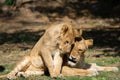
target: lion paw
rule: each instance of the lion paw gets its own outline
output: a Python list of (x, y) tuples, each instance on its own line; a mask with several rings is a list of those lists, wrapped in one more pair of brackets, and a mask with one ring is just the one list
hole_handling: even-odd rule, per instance
[(59, 77), (57, 78), (62, 77), (62, 74), (59, 73), (61, 72), (55, 72), (51, 74), (51, 77), (54, 78)]
[(113, 70), (114, 72), (118, 72), (119, 70), (117, 67), (113, 67)]
[(64, 76), (61, 74), (57, 76), (60, 78), (62, 78)]
[(9, 73), (7, 76), (7, 77), (9, 80), (13, 80), (17, 78), (15, 75), (16, 74)]
[(56, 74), (52, 74), (50, 75), (52, 78), (56, 78), (58, 76)]
[(95, 69), (88, 69), (89, 72), (90, 70), (90, 74), (87, 76), (95, 76), (99, 74), (97, 70)]
[(24, 78), (29, 77), (24, 73), (26, 72), (18, 72), (17, 75), (19, 77), (26, 77)]

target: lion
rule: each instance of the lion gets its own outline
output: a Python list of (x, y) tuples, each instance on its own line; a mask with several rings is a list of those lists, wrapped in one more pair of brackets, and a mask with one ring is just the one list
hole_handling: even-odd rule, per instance
[[(75, 42), (73, 47), (71, 53), (67, 54), (66, 53), (67, 57), (66, 56), (64, 57), (65, 59), (68, 58), (68, 61), (64, 60), (63, 61), (64, 65), (62, 67), (61, 76), (77, 76), (75, 75), (84, 76), (94, 76), (99, 74), (98, 71), (103, 70), (101, 69), (107, 68), (107, 71), (111, 71), (114, 70), (112, 71), (117, 71), (117, 68), (115, 67), (104, 67), (98, 66), (95, 64), (89, 64), (85, 63), (85, 56), (84, 54), (86, 50), (89, 46), (93, 45), (93, 41), (92, 39), (84, 40), (82, 37), (82, 39), (80, 38), (76, 38), (76, 42)], [(21, 72), (17, 73), (20, 75), (21, 74), (25, 76), (26, 76), (27, 73), (27, 76), (33, 74), (38, 75), (36, 74), (40, 73), (40, 69), (39, 71), (36, 67), (35, 69), (31, 64), (30, 66), (25, 72)], [(57, 62), (55, 58), (54, 63), (58, 63)], [(54, 55), (58, 55), (57, 53)], [(76, 56), (77, 58), (75, 61)], [(57, 59), (58, 61), (59, 59), (59, 58)], [(80, 39), (80, 41), (78, 40)]]
[(85, 62), (85, 54), (84, 54), (88, 47), (89, 46), (93, 45), (93, 40), (91, 39), (85, 40), (85, 39), (81, 37), (81, 38), (76, 39), (79, 40), (75, 42), (74, 45), (74, 46), (70, 54), (66, 56), (68, 57), (67, 62), (65, 65), (66, 66), (63, 66), (61, 74), (64, 76), (77, 76), (75, 75), (84, 76), (94, 76), (99, 74), (99, 71), (116, 71), (114, 72), (118, 71), (118, 68), (116, 67), (110, 67), (98, 66), (97, 64), (93, 63), (90, 64), (86, 63)]
[[(61, 54), (62, 55), (66, 53), (69, 53), (71, 49), (71, 45), (74, 43), (75, 39), (75, 37), (77, 37), (81, 35), (82, 34), (82, 30), (77, 30), (72, 28), (71, 24), (67, 23), (62, 23), (58, 24), (55, 24), (51, 26), (47, 29), (46, 30), (44, 34), (35, 45), (31, 51), (25, 56), (23, 58), (9, 74), (1, 76), (1, 78), (3, 77), (7, 77), (9, 79), (13, 79), (18, 78), (16, 77), (22, 74), (24, 74), (24, 76), (28, 76), (32, 74), (43, 75), (48, 68), (48, 70), (49, 72), (51, 77), (54, 77), (59, 76), (61, 70), (62, 60), (63, 62)], [(58, 63), (54, 63), (55, 60), (59, 62), (59, 65)], [(54, 60), (53, 61), (54, 54), (55, 56)], [(59, 61), (57, 59), (58, 57)], [(58, 55), (55, 55), (56, 54)]]

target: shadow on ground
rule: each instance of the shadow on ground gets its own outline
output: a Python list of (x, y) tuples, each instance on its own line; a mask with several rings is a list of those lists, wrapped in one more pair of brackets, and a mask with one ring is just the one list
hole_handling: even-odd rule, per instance
[(42, 36), (45, 31), (46, 30), (42, 30), (34, 32), (26, 30), (21, 30), (23, 31), (19, 31), (12, 33), (7, 33), (3, 32), (1, 33), (0, 31), (0, 45), (1, 45), (5, 43), (26, 43), (37, 42), (41, 36)]
[[(9, 12), (13, 10), (9, 10), (8, 8), (8, 11), (4, 12), (5, 11), (0, 8), (0, 13), (2, 17), (6, 17), (8, 18), (9, 16), (16, 15), (12, 17), (16, 17), (20, 15), (21, 14), (17, 15), (19, 12), (19, 8), (24, 8), (28, 5), (27, 9), (28, 9), (33, 12), (37, 12), (41, 14), (45, 15), (51, 20), (55, 20), (55, 18), (60, 18), (65, 16), (69, 16), (67, 17), (74, 19), (84, 16), (91, 16), (91, 15), (95, 17), (108, 18), (120, 18), (120, 9), (119, 11), (120, 7), (120, 1), (118, 0), (108, 0), (110, 1), (106, 0), (107, 1), (103, 0), (76, 0), (74, 1), (70, 0), (66, 0), (62, 2), (63, 1), (53, 0), (55, 1), (50, 0), (46, 0), (38, 1), (39, 0), (35, 1), (31, 0), (27, 1), (28, 3), (24, 2), (26, 3), (21, 3), (21, 6), (19, 6), (17, 11)], [(25, 14), (27, 13), (23, 14), (21, 15), (27, 15)], [(28, 2), (30, 1), (30, 3)], [(26, 10), (25, 8), (24, 10)], [(36, 17), (38, 17), (37, 15)]]
[(108, 29), (93, 29), (90, 31), (84, 31), (83, 36), (86, 38), (93, 38), (94, 40), (94, 47), (101, 48), (109, 48), (102, 51), (105, 53), (111, 53), (109, 52), (113, 51), (116, 53), (111, 55), (105, 55), (108, 56), (120, 56), (120, 36), (119, 32), (120, 34), (120, 29), (119, 28), (117, 29), (110, 29), (106, 28)]
[[(109, 49), (104, 49), (103, 51), (104, 53), (108, 53), (112, 51), (112, 52), (116, 52), (115, 53), (114, 55), (106, 55), (109, 56), (120, 56), (120, 49), (119, 51), (120, 47), (120, 33), (119, 35), (120, 30), (119, 28), (115, 29), (110, 29), (106, 28), (108, 29), (91, 29), (89, 32), (87, 29), (83, 32), (83, 36), (86, 38), (93, 38), (94, 40), (94, 47), (101, 48), (107, 48)], [(32, 43), (36, 43), (43, 34), (45, 31), (43, 30), (38, 31), (34, 32), (28, 31), (29, 30), (25, 30), (21, 31), (12, 33), (0, 33), (0, 45), (4, 44), (5, 43), (16, 43), (14, 44), (19, 43), (26, 43), (28, 44), (34, 42)]]
[(4, 67), (0, 65), (0, 72), (2, 72), (6, 69)]

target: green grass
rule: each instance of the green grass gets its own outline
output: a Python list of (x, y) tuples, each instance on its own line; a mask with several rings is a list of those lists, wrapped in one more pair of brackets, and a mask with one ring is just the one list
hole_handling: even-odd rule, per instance
[(4, 72), (0, 72), (0, 75), (9, 73), (11, 70), (12, 69), (14, 69), (12, 68), (16, 65), (14, 64), (6, 64), (2, 66), (5, 68)]
[[(100, 74), (99, 75), (90, 77), (86, 76), (85, 77), (77, 76), (65, 77), (59, 78), (53, 79), (55, 78), (51, 78), (48, 76), (34, 76), (34, 75), (27, 78), (22, 78), (22, 77), (15, 79), (18, 80), (120, 80), (120, 72), (119, 70), (119, 72), (100, 72)], [(110, 64), (114, 64), (115, 63), (120, 62), (120, 56), (113, 57), (111, 56), (103, 56), (99, 58), (92, 57), (86, 58), (86, 62), (91, 63), (96, 63), (97, 65), (104, 66), (105, 64), (105, 66)], [(0, 72), (0, 76), (2, 74), (6, 74), (12, 70), (14, 65), (16, 64), (4, 64), (6, 65), (2, 65), (7, 69), (3, 72)], [(7, 80), (5, 79), (0, 79), (1, 80)], [(120, 67), (119, 69), (120, 70)]]
[(120, 57), (118, 56), (114, 57), (110, 56), (111, 57), (107, 57), (103, 56), (105, 57), (96, 58), (92, 59), (93, 58), (86, 58), (86, 60), (88, 63), (92, 63), (90, 62), (94, 63), (94, 62), (98, 65), (102, 66), (112, 64), (119, 62), (120, 62)]

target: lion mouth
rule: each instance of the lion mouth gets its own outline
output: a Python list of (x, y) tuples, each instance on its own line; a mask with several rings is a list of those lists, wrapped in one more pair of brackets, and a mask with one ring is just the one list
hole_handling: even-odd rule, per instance
[(69, 58), (68, 61), (75, 63), (76, 63), (76, 61), (72, 59)]
[(68, 65), (72, 67), (75, 67), (77, 61), (76, 61), (72, 59), (68, 58)]
[(77, 66), (75, 65), (77, 64), (70, 61), (69, 60), (67, 64), (69, 65), (67, 66), (73, 67)]

